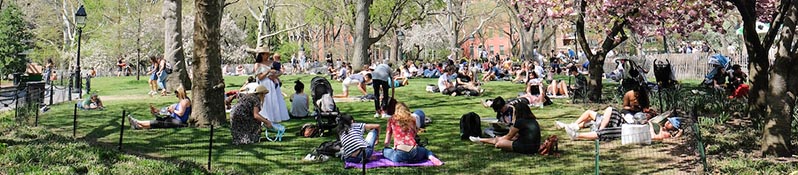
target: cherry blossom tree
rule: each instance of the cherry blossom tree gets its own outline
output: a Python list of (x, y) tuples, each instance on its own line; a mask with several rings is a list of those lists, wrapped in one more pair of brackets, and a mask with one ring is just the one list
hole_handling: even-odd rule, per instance
[[(743, 24), (743, 36), (749, 60), (748, 64), (750, 79), (752, 86), (749, 95), (749, 117), (756, 119), (764, 119), (764, 126), (760, 149), (764, 156), (773, 155), (788, 158), (791, 154), (791, 119), (795, 106), (798, 80), (794, 68), (796, 51), (793, 47), (796, 21), (796, 1), (790, 0), (724, 0), (720, 7), (724, 10), (730, 10), (736, 8), (742, 18)], [(773, 66), (770, 62), (768, 49), (772, 46), (780, 29), (782, 38)], [(771, 27), (762, 38), (756, 33), (756, 21), (771, 23)], [(782, 23), (786, 31), (782, 30)]]
[[(577, 42), (588, 58), (590, 62), (588, 69), (590, 74), (588, 80), (588, 87), (591, 101), (599, 101), (601, 97), (603, 66), (607, 53), (628, 39), (628, 33), (634, 33), (646, 36), (653, 34), (662, 34), (667, 31), (679, 34), (708, 30), (707, 25), (711, 28), (720, 28), (725, 14), (721, 12), (715, 12), (714, 7), (723, 6), (722, 2), (706, 0), (677, 0), (673, 1), (665, 0), (636, 1), (630, 0), (590, 0), (560, 1), (552, 3), (544, 0), (516, 0), (512, 3), (518, 6), (530, 7), (519, 11), (519, 18), (529, 26), (549, 18), (563, 18), (576, 11), (574, 18), (576, 24)], [(590, 46), (585, 36), (587, 29), (604, 36), (597, 46)]]

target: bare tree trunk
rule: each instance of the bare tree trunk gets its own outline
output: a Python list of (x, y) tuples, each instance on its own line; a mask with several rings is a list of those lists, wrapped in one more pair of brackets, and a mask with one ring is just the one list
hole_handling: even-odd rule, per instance
[(398, 36), (394, 35), (390, 39), (391, 43), (390, 54), (390, 60), (395, 63), (397, 63), (401, 56), (400, 55), (400, 49), (401, 51), (400, 45), (400, 41), (398, 40)]
[(194, 44), (193, 75), (192, 106), (193, 110), (188, 123), (193, 126), (204, 127), (212, 124), (216, 125), (225, 121), (226, 116), (224, 110), (223, 102), (224, 84), (222, 80), (221, 65), (221, 48), (219, 42), (221, 35), (220, 30), (222, 11), (224, 0), (196, 0), (195, 3), (196, 14), (194, 28)]
[(165, 36), (164, 45), (164, 57), (169, 65), (173, 65), (173, 73), (169, 74), (166, 82), (168, 91), (172, 91), (179, 86), (182, 86), (188, 90), (192, 89), (185, 62), (182, 37), (182, 0), (165, 0), (163, 7), (163, 16), (165, 20), (164, 32)]
[[(456, 5), (453, 1), (455, 0), (448, 0), (447, 3), (447, 10), (448, 16), (447, 14), (448, 19), (450, 32), (449, 41), (449, 48), (448, 48), (451, 52), (455, 52), (457, 48), (459, 48), (458, 44), (458, 40), (460, 28), (461, 26), (460, 21), (456, 15), (454, 14), (456, 13), (460, 13), (460, 3), (459, 1)], [(455, 53), (455, 58), (459, 58), (459, 53)]]
[(778, 52), (772, 68), (769, 72), (768, 91), (766, 98), (768, 112), (765, 117), (761, 149), (763, 156), (774, 155), (780, 157), (787, 157), (791, 156), (791, 140), (792, 136), (791, 129), (792, 116), (795, 107), (798, 82), (798, 70), (793, 67), (796, 64), (795, 51), (792, 51), (796, 27), (796, 20), (798, 20), (798, 1), (795, 1), (791, 4), (789, 4), (790, 8), (785, 15), (783, 28), (781, 31), (781, 37)]
[(356, 5), (356, 18), (355, 22), (354, 49), (354, 53), (352, 59), (352, 65), (354, 70), (359, 70), (362, 68), (364, 60), (369, 56), (367, 52), (369, 45), (369, 7), (373, 0), (357, 0)]
[(268, 47), (270, 46), (270, 42), (269, 38), (271, 37), (267, 37), (265, 36), (271, 33), (271, 29), (270, 25), (272, 24), (271, 20), (272, 4), (271, 0), (263, 0), (263, 5), (262, 10), (260, 16), (256, 18), (258, 21), (258, 29), (257, 38), (258, 36), (257, 43), (257, 47)]

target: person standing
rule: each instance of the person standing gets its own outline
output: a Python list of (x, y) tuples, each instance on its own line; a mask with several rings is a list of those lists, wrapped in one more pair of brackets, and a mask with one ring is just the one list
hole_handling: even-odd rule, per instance
[(159, 87), (163, 90), (161, 90), (161, 95), (163, 96), (167, 96), (166, 80), (168, 75), (169, 74), (165, 71), (167, 63), (163, 56), (159, 56), (158, 61), (158, 70), (156, 74), (157, 74), (158, 78), (157, 82)]
[[(389, 86), (388, 82), (392, 79), (391, 63), (386, 64), (379, 64), (372, 73), (372, 85), (374, 90), (374, 94), (377, 98), (374, 103), (375, 103), (375, 113), (374, 117), (380, 117), (381, 114), (384, 118), (389, 116), (385, 112), (385, 107), (389, 101), (389, 96), (388, 92)], [(380, 99), (380, 93), (382, 93), (382, 97)]]
[(259, 112), (261, 116), (265, 117), (270, 121), (276, 123), (290, 119), (289, 118), (287, 108), (278, 83), (277, 81), (278, 71), (273, 70), (271, 66), (274, 66), (274, 61), (270, 59), (271, 53), (265, 48), (256, 48), (255, 69), (256, 77), (260, 85), (265, 87), (270, 93), (266, 94), (262, 104), (262, 108)]

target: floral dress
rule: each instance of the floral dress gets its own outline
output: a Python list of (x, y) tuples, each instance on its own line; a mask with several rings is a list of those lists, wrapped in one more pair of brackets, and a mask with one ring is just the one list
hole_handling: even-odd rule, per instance
[(255, 107), (260, 105), (260, 101), (255, 94), (242, 94), (238, 102), (233, 109), (231, 113), (231, 128), (232, 140), (233, 144), (245, 144), (256, 143), (260, 141), (261, 122), (255, 120), (253, 111)]

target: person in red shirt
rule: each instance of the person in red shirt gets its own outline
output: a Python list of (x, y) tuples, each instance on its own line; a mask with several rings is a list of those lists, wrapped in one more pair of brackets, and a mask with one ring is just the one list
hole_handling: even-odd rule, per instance
[[(384, 156), (392, 161), (397, 162), (414, 163), (429, 160), (436, 165), (440, 165), (444, 164), (440, 160), (433, 156), (433, 153), (417, 143), (415, 139), (418, 130), (416, 122), (409, 109), (405, 103), (399, 102), (396, 106), (396, 114), (390, 118), (386, 130), (386, 138), (384, 144), (386, 148), (383, 149)], [(393, 147), (389, 147), (390, 140), (393, 140)]]

